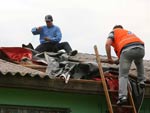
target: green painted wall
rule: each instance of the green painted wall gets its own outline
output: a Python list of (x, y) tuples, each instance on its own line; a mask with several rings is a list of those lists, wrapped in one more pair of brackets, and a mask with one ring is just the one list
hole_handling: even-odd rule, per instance
[[(42, 91), (37, 90), (21, 89), (4, 88), (0, 88), (0, 104), (17, 105), (33, 106), (46, 107), (55, 107), (66, 108), (70, 108), (72, 112), (70, 113), (106, 113), (106, 107), (105, 96), (95, 95), (90, 95), (71, 93), (62, 93), (58, 92)], [(142, 105), (140, 113), (150, 113), (150, 99), (144, 99), (143, 105)]]
[(42, 91), (36, 90), (20, 89), (4, 88), (0, 88), (0, 104), (23, 105), (31, 106), (50, 107), (57, 107), (66, 108), (70, 108), (72, 112), (70, 113), (105, 113), (106, 105), (101, 103), (105, 103), (105, 98), (104, 96), (96, 95), (90, 95), (71, 93), (62, 93), (58, 92)]
[(141, 113), (150, 113), (150, 98), (145, 98), (142, 105), (140, 112)]

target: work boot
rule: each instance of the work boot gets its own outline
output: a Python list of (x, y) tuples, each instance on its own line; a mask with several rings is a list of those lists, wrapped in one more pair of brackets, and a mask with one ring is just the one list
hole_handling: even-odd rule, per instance
[(79, 52), (77, 50), (74, 50), (70, 52), (69, 54), (70, 56), (74, 56)]
[(23, 49), (24, 48), (27, 48), (34, 49), (31, 43), (27, 44), (29, 45), (22, 44)]
[(120, 98), (119, 99), (117, 102), (117, 105), (122, 105), (127, 103), (127, 96), (124, 96)]

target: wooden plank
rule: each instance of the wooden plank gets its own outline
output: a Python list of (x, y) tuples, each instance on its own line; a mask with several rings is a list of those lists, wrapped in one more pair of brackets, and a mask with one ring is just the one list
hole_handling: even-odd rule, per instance
[(34, 69), (40, 71), (45, 72), (47, 67), (47, 66), (40, 65), (36, 65), (30, 64), (32, 65), (28, 64), (21, 64), (22, 66)]

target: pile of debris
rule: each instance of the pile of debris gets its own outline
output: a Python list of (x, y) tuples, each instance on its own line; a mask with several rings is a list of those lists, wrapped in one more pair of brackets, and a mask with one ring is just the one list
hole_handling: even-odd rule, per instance
[[(0, 58), (8, 61), (22, 65), (28, 67), (40, 69), (41, 67), (43, 68), (43, 72), (47, 75), (52, 79), (56, 78), (60, 78), (65, 79), (66, 84), (70, 78), (77, 79), (92, 79), (99, 78), (99, 74), (98, 67), (95, 56), (94, 54), (80, 53), (74, 56), (70, 56), (64, 52), (62, 51), (57, 52), (59, 53), (49, 52), (45, 52), (39, 53), (36, 51), (28, 48), (16, 47), (1, 47), (0, 50)], [(118, 72), (118, 65), (114, 64), (108, 64), (106, 60), (106, 56), (101, 56), (100, 55), (103, 69), (104, 72), (111, 71), (119, 73)], [(150, 82), (150, 75), (149, 62), (148, 60), (144, 60), (145, 72), (145, 76), (148, 83)], [(134, 78), (136, 78), (136, 68), (134, 64), (131, 67), (129, 75)], [(115, 59), (116, 59), (116, 57), (112, 57)]]

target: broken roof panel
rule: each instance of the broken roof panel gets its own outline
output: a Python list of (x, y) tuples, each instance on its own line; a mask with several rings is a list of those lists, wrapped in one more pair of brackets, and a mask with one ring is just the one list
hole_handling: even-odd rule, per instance
[(41, 76), (39, 77), (43, 78), (47, 75), (45, 73), (40, 71), (28, 68), (20, 65), (5, 61), (5, 60), (0, 59), (0, 72), (4, 75), (9, 74), (7, 73), (11, 73), (13, 75), (19, 74), (18, 73), (22, 76), (30, 75), (32, 77), (37, 76)]

